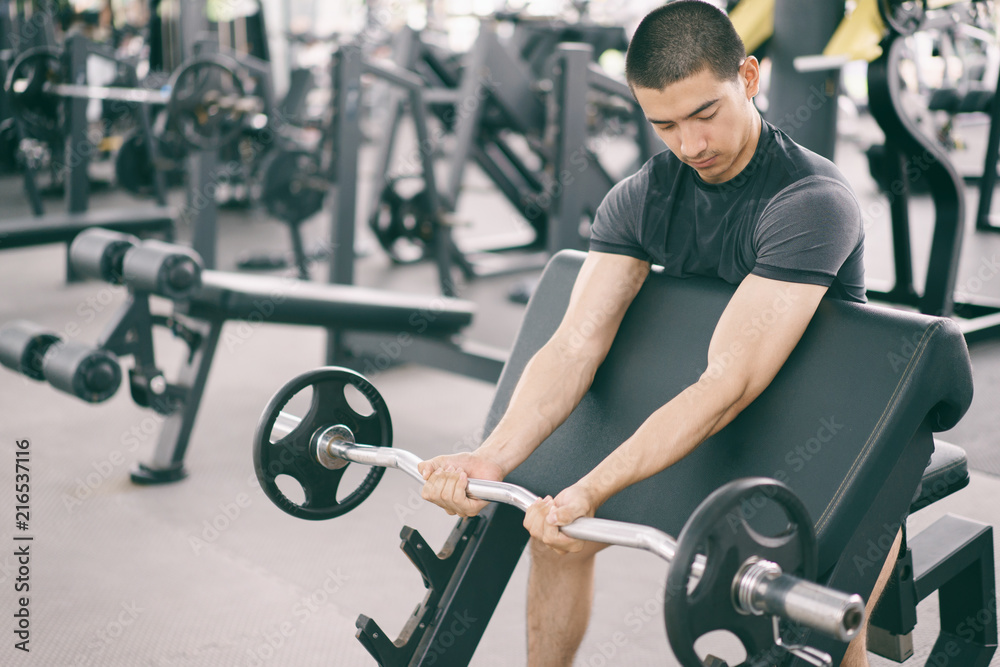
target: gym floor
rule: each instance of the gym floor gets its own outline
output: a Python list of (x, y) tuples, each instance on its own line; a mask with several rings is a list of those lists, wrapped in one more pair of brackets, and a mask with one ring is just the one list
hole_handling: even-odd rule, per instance
[[(89, 405), (10, 372), (0, 372), (0, 438), (9, 461), (0, 464), (0, 492), (14, 496), (15, 440), (30, 441), (30, 654), (14, 649), (13, 616), (17, 605), (14, 502), (5, 501), (0, 532), (0, 613), (5, 619), (0, 664), (44, 666), (253, 666), (370, 665), (374, 662), (353, 636), (357, 614), (369, 615), (393, 638), (425, 593), (419, 576), (398, 547), (400, 528), (413, 525), (437, 549), (454, 521), (420, 499), (416, 483), (390, 471), (363, 507), (329, 522), (312, 523), (287, 517), (264, 497), (254, 477), (251, 456), (252, 431), (267, 399), (288, 379), (323, 363), (324, 334), (318, 330), (270, 325), (240, 329), (237, 322), (224, 331), (187, 457), (190, 478), (167, 487), (138, 487), (129, 482), (128, 467), (148, 457), (160, 424), (155, 415), (134, 406), (125, 388), (104, 405)], [(666, 565), (651, 555), (617, 547), (599, 556), (593, 621), (574, 665), (673, 665), (663, 627), (661, 597)], [(396, 443), (424, 458), (477, 445), (493, 386), (417, 365), (402, 365), (371, 377), (391, 409)], [(97, 283), (65, 283), (62, 245), (0, 252), (0, 323), (28, 318), (62, 332), (76, 325), (81, 340), (94, 341), (124, 299), (124, 290)], [(971, 486), (910, 518), (914, 533), (949, 511), (995, 525), (1000, 517), (1000, 457), (997, 453), (1000, 342), (985, 342), (972, 347), (977, 393), (969, 415), (945, 438), (967, 448), (973, 472)], [(523, 558), (471, 664), (482, 667), (524, 664), (524, 611), (527, 564)], [(854, 183), (867, 215), (869, 277), (873, 282), (892, 278), (888, 213), (870, 177), (857, 141), (838, 145), (838, 162)], [(524, 308), (506, 300), (508, 290), (531, 274), (474, 280), (461, 290), (479, 309), (467, 338), (506, 348), (514, 338)], [(219, 217), (219, 267), (231, 270), (242, 252), (288, 247), (284, 228), (256, 212), (222, 211)], [(423, 293), (436, 293), (436, 277), (431, 265), (393, 267), (365, 230), (359, 236), (358, 284)], [(515, 218), (474, 173), (457, 219), (476, 224), (458, 229), (465, 238), (516, 231)], [(985, 296), (1000, 297), (996, 252), (1000, 249), (1000, 236), (969, 232), (958, 283)], [(928, 197), (916, 197), (912, 208), (915, 263), (919, 275), (927, 257), (933, 213)], [(936, 634), (937, 604), (933, 597), (921, 604), (912, 665), (925, 663)], [(19, 178), (0, 179), (4, 216), (27, 214)], [(162, 367), (173, 369), (182, 350), (167, 336), (157, 340)], [(328, 237), (329, 214), (323, 213), (304, 228), (310, 244)], [(104, 193), (93, 196), (92, 209), (134, 205), (122, 194)], [(895, 664), (873, 656), (875, 667)]]

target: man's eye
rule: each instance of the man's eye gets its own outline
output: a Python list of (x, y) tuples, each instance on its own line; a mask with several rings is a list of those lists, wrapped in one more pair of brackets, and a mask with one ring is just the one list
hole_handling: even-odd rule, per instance
[(706, 117), (701, 117), (698, 119), (706, 121), (712, 119), (717, 115), (718, 111), (717, 111)]

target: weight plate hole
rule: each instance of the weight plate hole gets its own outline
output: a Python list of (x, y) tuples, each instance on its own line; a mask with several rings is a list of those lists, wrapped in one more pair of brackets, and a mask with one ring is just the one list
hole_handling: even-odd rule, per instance
[(784, 538), (794, 533), (794, 527), (790, 524), (791, 518), (786, 510), (779, 504), (773, 500), (769, 490), (758, 490), (743, 500), (738, 510), (734, 510), (732, 516), (727, 517), (731, 522), (733, 518), (742, 519), (747, 527), (760, 536), (766, 538)]
[(703, 659), (710, 655), (722, 660), (729, 665), (742, 665), (747, 659), (747, 652), (744, 646), (734, 633), (726, 630), (716, 630), (707, 633), (698, 638), (694, 644), (694, 649), (698, 656)]
[[(313, 398), (313, 386), (308, 386), (292, 396), (282, 409), (283, 413), (300, 417), (309, 414)], [(279, 416), (272, 426), (269, 436), (269, 442), (273, 444), (285, 438), (295, 427), (295, 423)]]
[(347, 384), (344, 391), (346, 400), (351, 409), (359, 415), (363, 417), (371, 416), (375, 411), (374, 407), (368, 399), (358, 388), (351, 384)]
[(294, 478), (289, 475), (282, 474), (275, 477), (275, 484), (284, 496), (293, 503), (300, 506), (304, 504), (305, 500), (305, 493), (301, 484)]

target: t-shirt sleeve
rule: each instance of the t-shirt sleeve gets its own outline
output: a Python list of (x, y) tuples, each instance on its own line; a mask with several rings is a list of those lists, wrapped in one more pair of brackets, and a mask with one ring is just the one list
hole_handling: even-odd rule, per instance
[(602, 252), (625, 255), (646, 261), (651, 261), (649, 254), (644, 250), (640, 242), (639, 230), (649, 183), (649, 170), (644, 168), (613, 186), (597, 209), (591, 231), (589, 246), (591, 250)]
[(828, 177), (814, 176), (799, 181), (778, 193), (767, 206), (760, 219), (754, 241), (757, 252), (756, 263), (751, 273), (766, 278), (793, 282), (830, 286), (844, 263), (863, 239), (863, 223), (859, 204), (855, 196), (844, 183)]

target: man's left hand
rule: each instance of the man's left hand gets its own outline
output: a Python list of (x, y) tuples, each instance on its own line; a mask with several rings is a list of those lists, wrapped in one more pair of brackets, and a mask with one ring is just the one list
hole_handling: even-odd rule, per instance
[(579, 552), (584, 547), (584, 541), (570, 538), (561, 533), (559, 529), (581, 517), (592, 517), (596, 511), (597, 506), (587, 493), (576, 484), (565, 489), (554, 498), (550, 496), (538, 500), (526, 512), (523, 524), (532, 537), (559, 553)]

